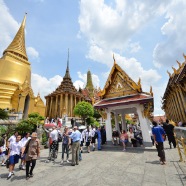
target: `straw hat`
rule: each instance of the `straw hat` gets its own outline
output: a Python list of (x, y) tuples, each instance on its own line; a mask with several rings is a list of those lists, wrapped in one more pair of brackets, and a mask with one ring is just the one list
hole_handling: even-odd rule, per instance
[(37, 137), (37, 133), (35, 132), (33, 132), (31, 136), (32, 137), (38, 138)]

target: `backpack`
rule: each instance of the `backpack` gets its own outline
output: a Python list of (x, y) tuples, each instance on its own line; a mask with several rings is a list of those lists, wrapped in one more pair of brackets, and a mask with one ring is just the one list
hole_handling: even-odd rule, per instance
[(5, 142), (4, 138), (2, 137), (0, 137), (0, 147), (4, 146)]
[(62, 142), (62, 137), (60, 133), (58, 131), (58, 142)]
[(98, 133), (96, 131), (94, 137), (96, 140), (98, 137)]

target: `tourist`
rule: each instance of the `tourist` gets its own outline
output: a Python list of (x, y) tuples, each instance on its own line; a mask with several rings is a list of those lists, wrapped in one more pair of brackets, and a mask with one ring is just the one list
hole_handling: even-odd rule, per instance
[(102, 142), (101, 143), (102, 138), (101, 133), (101, 128), (99, 126), (96, 131), (97, 135), (97, 143), (98, 141), (97, 148), (99, 150), (101, 150), (101, 146)]
[(18, 132), (16, 130), (13, 135), (8, 139), (8, 144), (7, 145), (9, 148), (10, 143), (17, 141), (16, 140), (17, 135), (18, 137)]
[(71, 164), (72, 166), (79, 165), (79, 155), (80, 145), (81, 133), (80, 133), (78, 129), (77, 131), (77, 126), (74, 126), (74, 132), (72, 132), (72, 133), (69, 137), (71, 138), (73, 142), (72, 147), (72, 164)]
[(95, 133), (96, 130), (94, 126), (92, 126), (91, 134), (92, 140), (91, 139), (92, 149), (94, 152), (95, 148), (95, 139), (96, 141), (95, 137), (96, 131)]
[(54, 161), (55, 161), (56, 157), (57, 159), (58, 145), (58, 136), (59, 134), (55, 125), (53, 128), (53, 130), (50, 134), (50, 138), (51, 152), (51, 160)]
[[(31, 139), (30, 134), (31, 133), (25, 133), (24, 138), (21, 139), (22, 148), (23, 147), (24, 147), (28, 141), (29, 140)], [(26, 162), (25, 159), (25, 155), (24, 153), (22, 157), (21, 155), (21, 162), (19, 166), (19, 169), (24, 170), (25, 170), (25, 166)]]
[(131, 144), (132, 147), (135, 147), (136, 145), (136, 138), (135, 140), (133, 130), (130, 126), (128, 133), (127, 132), (128, 136), (128, 140)]
[(88, 154), (89, 152), (90, 154), (90, 144), (92, 139), (91, 134), (89, 127), (88, 125), (87, 128), (87, 129), (85, 133), (85, 140)]
[(11, 178), (12, 175), (14, 175), (14, 170), (15, 164), (17, 164), (19, 162), (20, 154), (22, 146), (21, 141), (20, 143), (21, 137), (22, 136), (18, 135), (17, 134), (15, 142), (13, 141), (11, 142), (9, 146), (9, 150), (7, 158), (9, 159), (9, 173), (7, 179), (7, 180)]
[(113, 129), (112, 136), (112, 141), (113, 145), (116, 145), (116, 142), (119, 146), (119, 133), (120, 132), (116, 131), (116, 129)]
[(174, 126), (171, 124), (170, 124), (168, 119), (166, 119), (166, 122), (163, 127), (166, 134), (167, 135), (170, 147), (171, 149), (172, 147), (172, 143), (175, 149), (176, 147), (176, 142), (174, 134)]
[(101, 142), (103, 146), (106, 142), (106, 133), (105, 126), (102, 126), (100, 132), (101, 130)]
[(153, 124), (152, 133), (154, 136), (154, 140), (158, 153), (159, 158), (160, 156), (160, 161), (162, 165), (165, 164), (166, 164), (165, 155), (163, 142), (164, 142), (165, 133), (164, 129), (160, 126), (158, 126), (157, 122), (153, 121), (152, 124)]
[(127, 150), (126, 149), (126, 145), (128, 141), (128, 135), (124, 129), (120, 135), (120, 141), (122, 142), (123, 146), (123, 151)]
[(6, 134), (3, 134), (0, 140), (0, 156), (1, 166), (5, 166), (6, 154), (7, 147), (6, 146)]
[(81, 134), (80, 145), (80, 152), (83, 153), (83, 149), (84, 139), (84, 131), (80, 130)]
[(64, 160), (64, 153), (66, 152), (67, 157), (66, 158), (66, 162), (69, 163), (69, 159), (68, 161), (69, 155), (69, 139), (68, 132), (69, 132), (67, 127), (66, 129), (65, 127), (64, 132), (62, 136), (62, 157), (61, 164), (63, 164)]
[(35, 167), (37, 158), (40, 156), (40, 143), (38, 138), (37, 140), (37, 133), (35, 132), (33, 132), (31, 136), (31, 139), (26, 143), (24, 148), (22, 150), (22, 154), (26, 154), (25, 158), (26, 162), (26, 180), (27, 180), (31, 177), (33, 177), (33, 171)]
[(143, 141), (142, 132), (140, 130), (136, 130), (136, 132), (134, 134), (135, 139), (139, 142), (140, 146), (143, 147)]
[(73, 129), (74, 125), (74, 120), (75, 119), (71, 118), (71, 126)]

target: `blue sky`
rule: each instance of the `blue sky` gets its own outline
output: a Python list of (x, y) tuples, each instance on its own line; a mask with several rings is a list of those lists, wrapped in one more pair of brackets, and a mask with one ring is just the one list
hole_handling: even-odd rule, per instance
[(161, 109), (161, 95), (162, 97), (168, 80), (167, 69), (172, 73), (172, 66), (177, 67), (176, 59), (183, 63), (184, 59), (182, 54), (186, 51), (184, 42), (186, 38), (185, 32), (184, 19), (186, 16), (186, 2), (183, 0), (167, 0), (161, 1), (143, 0), (139, 1), (131, 0), (59, 0), (24, 0), (20, 1), (14, 0), (0, 0), (0, 53), (4, 51), (13, 38), (21, 23), (25, 12), (27, 12), (26, 33), (26, 41), (27, 51), (32, 68), (32, 87), (36, 96), (39, 91), (42, 97), (52, 92), (60, 83), (65, 73), (68, 47), (70, 50), (70, 73), (75, 86), (85, 86), (86, 82), (86, 74), (89, 69), (92, 73), (94, 86), (103, 88), (113, 63), (112, 55), (114, 52), (116, 61), (136, 83), (140, 77), (142, 81), (142, 87), (144, 91), (149, 91), (151, 84), (153, 88), (155, 105), (155, 114), (158, 115), (164, 113)]

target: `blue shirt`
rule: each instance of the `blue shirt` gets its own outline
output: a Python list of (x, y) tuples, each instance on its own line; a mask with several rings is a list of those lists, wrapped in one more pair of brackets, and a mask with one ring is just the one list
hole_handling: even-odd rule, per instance
[(155, 138), (157, 142), (164, 142), (164, 140), (162, 136), (162, 135), (166, 134), (165, 133), (164, 129), (160, 126), (156, 126), (152, 128), (152, 134), (155, 135), (156, 138)]
[(71, 132), (73, 133), (69, 136), (73, 141), (74, 142), (80, 141), (81, 137), (81, 133), (77, 130), (75, 132)]

